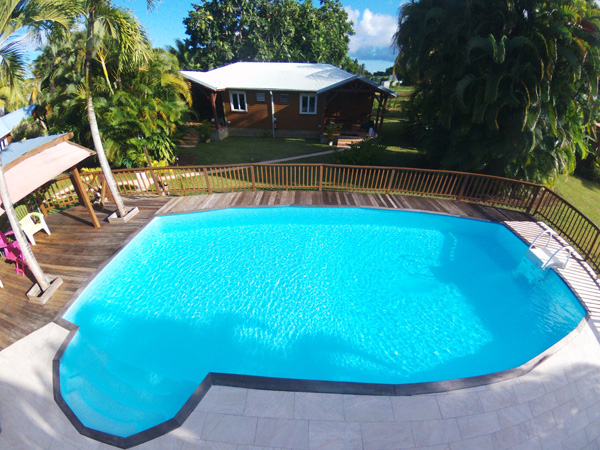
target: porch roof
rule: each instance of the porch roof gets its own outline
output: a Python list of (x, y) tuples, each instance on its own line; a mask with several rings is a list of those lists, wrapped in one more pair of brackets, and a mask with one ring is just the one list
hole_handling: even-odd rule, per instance
[(213, 91), (218, 91), (227, 89), (314, 92), (318, 94), (329, 90), (354, 80), (360, 80), (372, 86), (374, 90), (389, 95), (396, 96), (395, 92), (382, 86), (362, 76), (353, 74), (329, 64), (281, 62), (237, 62), (205, 72), (197, 71), (181, 71), (184, 77)]
[[(10, 197), (13, 203), (18, 201), (57, 176), (73, 167), (84, 159), (96, 153), (93, 151), (69, 141), (73, 134), (64, 134), (41, 137), (12, 143), (2, 151), (3, 167)], [(5, 212), (0, 208), (0, 214)]]

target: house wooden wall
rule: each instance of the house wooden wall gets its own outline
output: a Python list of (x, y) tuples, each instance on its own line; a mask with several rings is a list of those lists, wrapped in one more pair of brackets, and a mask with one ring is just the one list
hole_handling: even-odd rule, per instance
[[(300, 92), (284, 92), (274, 91), (273, 96), (275, 115), (277, 119), (277, 129), (282, 130), (320, 131), (324, 115), (324, 104), (323, 95), (319, 95), (317, 99), (317, 114), (300, 114)], [(271, 101), (269, 91), (242, 90), (246, 93), (247, 112), (231, 111), (229, 91), (223, 92), (223, 103), (229, 127), (243, 128), (264, 129), (271, 130), (271, 117), (270, 113)], [(282, 103), (280, 99), (280, 93), (289, 94), (289, 103)], [(265, 102), (258, 102), (255, 95), (262, 92), (265, 94)]]

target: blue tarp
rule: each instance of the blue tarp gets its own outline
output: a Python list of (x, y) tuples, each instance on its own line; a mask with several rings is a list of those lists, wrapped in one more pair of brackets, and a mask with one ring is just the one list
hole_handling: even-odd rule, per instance
[(2, 164), (6, 167), (11, 162), (30, 151), (35, 149), (47, 143), (56, 139), (64, 134), (59, 135), (53, 135), (34, 138), (12, 143), (2, 150), (1, 154), (2, 158)]
[(9, 134), (15, 126), (16, 126), (24, 119), (29, 118), (32, 114), (37, 104), (31, 104), (19, 109), (15, 111), (0, 117), (0, 140)]

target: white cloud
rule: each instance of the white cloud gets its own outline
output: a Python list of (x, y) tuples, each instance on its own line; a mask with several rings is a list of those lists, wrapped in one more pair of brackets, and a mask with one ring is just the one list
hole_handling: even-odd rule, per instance
[(360, 59), (381, 59), (393, 61), (395, 57), (395, 52), (391, 47), (393, 36), (397, 29), (397, 18), (390, 15), (384, 14), (374, 13), (367, 8), (361, 14), (361, 10), (345, 7), (349, 20), (353, 21), (355, 34), (350, 37), (349, 52), (350, 56)]

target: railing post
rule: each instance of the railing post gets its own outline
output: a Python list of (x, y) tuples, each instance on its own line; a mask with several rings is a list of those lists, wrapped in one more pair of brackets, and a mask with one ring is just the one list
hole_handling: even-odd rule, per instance
[(590, 259), (592, 252), (593, 251), (597, 241), (600, 236), (600, 229), (596, 229), (596, 235), (590, 245), (589, 248), (584, 256), (584, 258), (586, 261)]
[(210, 185), (208, 174), (206, 168), (207, 167), (202, 168), (205, 179), (206, 184), (207, 186), (209, 196), (211, 193), (212, 195), (212, 189)]
[(396, 172), (392, 169), (391, 174), (386, 191), (386, 195), (389, 195), (392, 189), (394, 177)]
[(322, 191), (323, 181), (323, 166), (322, 163), (319, 167), (319, 189), (320, 193)]
[(254, 192), (256, 191), (255, 180), (255, 175), (254, 164), (253, 164), (250, 166), (251, 170), (251, 175), (252, 191)]
[(470, 175), (466, 175), (462, 183), (457, 196), (457, 201), (462, 201), (463, 195), (469, 180), (470, 180), (471, 176)]
[(541, 196), (536, 196), (536, 198), (539, 197), (539, 200), (538, 200), (534, 210), (533, 211), (530, 215), (535, 216), (538, 214), (541, 205), (542, 205), (547, 192), (547, 190), (543, 187), (542, 186), (541, 191), (542, 192)]
[(544, 187), (542, 186), (538, 186), (537, 189), (533, 195), (531, 200), (530, 203), (526, 209), (526, 213), (532, 216), (531, 212), (533, 209), (540, 194), (540, 193)]

